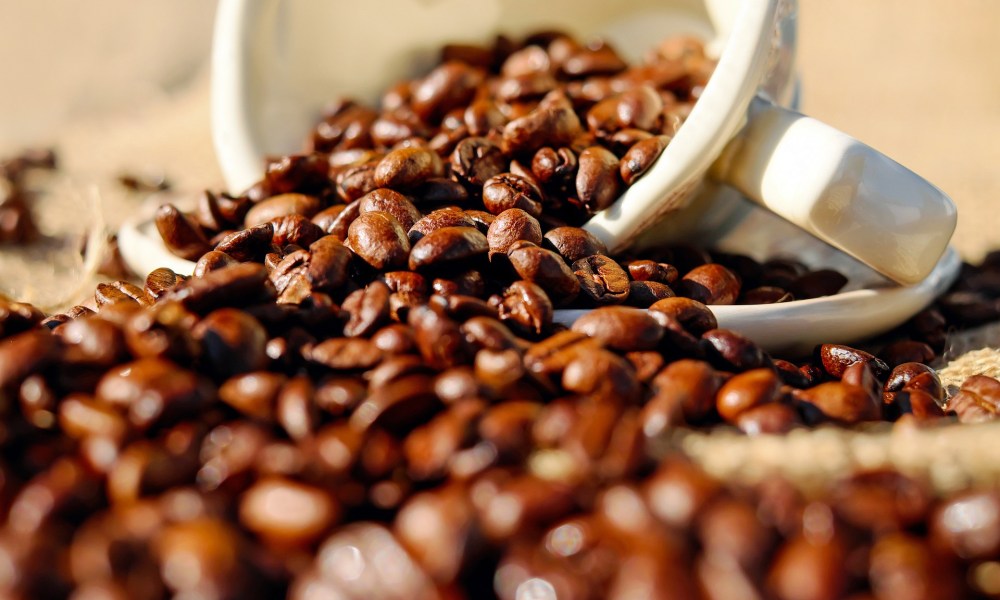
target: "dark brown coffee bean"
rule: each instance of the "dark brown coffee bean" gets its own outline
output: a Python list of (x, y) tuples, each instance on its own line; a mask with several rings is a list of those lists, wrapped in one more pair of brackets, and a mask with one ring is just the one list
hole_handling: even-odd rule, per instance
[(150, 272), (146, 278), (144, 289), (146, 296), (152, 300), (156, 300), (172, 288), (183, 280), (183, 278), (168, 268), (159, 268)]
[(625, 69), (627, 65), (610, 45), (602, 42), (598, 45), (581, 48), (562, 61), (560, 65), (562, 72), (571, 77), (614, 74)]
[(347, 244), (365, 263), (378, 270), (387, 270), (405, 266), (410, 249), (410, 243), (405, 232), (396, 219), (387, 213), (373, 212), (359, 215), (350, 225)]
[(858, 362), (866, 362), (877, 378), (883, 379), (889, 374), (890, 368), (885, 362), (871, 354), (845, 345), (829, 344), (822, 344), (817, 349), (816, 354), (826, 372), (834, 378), (840, 378), (848, 367)]
[(254, 205), (247, 213), (244, 219), (244, 225), (248, 228), (268, 222), (283, 216), (295, 214), (300, 215), (308, 219), (317, 213), (321, 207), (320, 201), (316, 197), (295, 193), (287, 193), (273, 196)]
[(315, 194), (323, 191), (329, 186), (328, 171), (328, 162), (325, 154), (312, 153), (310, 154), (296, 154), (281, 156), (273, 159), (269, 159), (265, 167), (265, 181), (272, 194), (278, 195), (295, 192), (306, 194)]
[(533, 217), (537, 217), (542, 212), (541, 193), (528, 179), (511, 173), (502, 173), (491, 178), (483, 184), (483, 202), (486, 209), (490, 212), (497, 215), (509, 209), (516, 208), (523, 210)]
[(786, 404), (780, 403), (771, 403), (755, 406), (742, 412), (735, 418), (735, 425), (744, 433), (750, 436), (761, 435), (778, 435), (787, 433), (802, 425), (802, 421), (794, 408)]
[(409, 230), (422, 215), (419, 211), (407, 197), (393, 190), (386, 188), (378, 188), (359, 199), (359, 214), (374, 212), (384, 212), (392, 215), (400, 224), (404, 230)]
[(733, 272), (719, 264), (710, 263), (696, 267), (690, 271), (680, 280), (676, 286), (677, 291), (680, 295), (688, 297), (707, 305), (717, 304), (722, 305), (735, 304), (740, 291), (740, 282)]
[(254, 533), (271, 542), (287, 546), (304, 545), (317, 539), (340, 518), (340, 509), (333, 496), (319, 488), (287, 479), (276, 477), (269, 477), (258, 481), (241, 496), (238, 511), (241, 524)]
[(579, 281), (582, 292), (590, 301), (597, 305), (619, 304), (625, 302), (630, 293), (630, 284), (627, 273), (613, 259), (602, 255), (593, 255), (574, 262), (572, 266), (575, 275)]
[(389, 299), (391, 293), (387, 285), (380, 281), (375, 281), (364, 288), (351, 293), (344, 301), (341, 309), (349, 315), (349, 319), (344, 328), (344, 335), (351, 337), (369, 337), (388, 320), (390, 312)]
[(98, 401), (125, 410), (132, 425), (143, 430), (156, 425), (168, 424), (195, 414), (205, 406), (214, 396), (210, 388), (194, 373), (181, 368), (169, 361), (156, 358), (147, 358), (123, 364), (107, 372), (97, 385), (95, 396)]
[(58, 329), (56, 333), (66, 346), (63, 352), (62, 360), (68, 363), (108, 368), (122, 361), (126, 356), (126, 349), (122, 329), (109, 321), (95, 317), (85, 317), (72, 320)]
[(642, 308), (646, 308), (665, 298), (670, 298), (675, 296), (674, 292), (668, 285), (653, 281), (631, 281), (629, 284), (629, 293), (626, 303), (627, 305)]
[(717, 328), (718, 324), (714, 315), (703, 303), (688, 298), (675, 297), (662, 299), (649, 306), (650, 311), (658, 312), (674, 319), (690, 332), (695, 335), (701, 335), (710, 330)]
[(512, 208), (498, 214), (489, 227), (487, 234), (487, 240), (489, 247), (489, 255), (491, 259), (497, 254), (505, 254), (514, 242), (524, 240), (538, 245), (542, 244), (542, 231), (538, 220), (522, 209)]
[(640, 392), (640, 387), (630, 363), (618, 355), (608, 351), (595, 348), (579, 352), (566, 366), (562, 379), (562, 387), (568, 391), (615, 403), (630, 403), (636, 399)]
[(664, 134), (637, 141), (631, 146), (621, 159), (619, 171), (620, 177), (626, 186), (631, 186), (651, 167), (672, 139)]
[(817, 408), (828, 418), (848, 424), (855, 424), (860, 422), (878, 420), (881, 415), (880, 405), (874, 401), (869, 391), (859, 386), (849, 384), (838, 381), (822, 383), (812, 388), (801, 391), (799, 397)]
[(943, 501), (936, 509), (929, 522), (931, 537), (935, 545), (964, 560), (992, 559), (1000, 550), (1000, 497), (995, 491), (985, 490), (977, 491), (971, 490), (959, 493)]
[(374, 182), (377, 187), (397, 189), (406, 189), (417, 185), (432, 177), (441, 175), (441, 165), (439, 157), (432, 151), (425, 148), (412, 146), (397, 149), (390, 152), (380, 160), (374, 172)]
[(16, 302), (10, 302), (0, 297), (0, 338), (5, 337), (25, 331), (44, 320), (45, 316), (39, 309), (28, 303)]
[(414, 307), (409, 313), (408, 318), (409, 325), (414, 329), (417, 346), (421, 354), (427, 362), (437, 368), (445, 368), (468, 363), (469, 358), (464, 339), (458, 324), (443, 314), (438, 310), (428, 305)]
[(932, 348), (926, 343), (915, 340), (900, 340), (889, 345), (882, 350), (879, 354), (882, 359), (891, 367), (895, 367), (904, 363), (930, 363), (936, 358), (936, 354)]
[(775, 599), (782, 600), (834, 600), (841, 597), (847, 585), (847, 577), (845, 571), (846, 551), (839, 539), (813, 541), (802, 535), (787, 540), (777, 552), (767, 575), (766, 585)]
[(275, 399), (286, 379), (284, 375), (263, 371), (254, 371), (233, 376), (226, 380), (219, 388), (219, 398), (224, 402), (249, 417), (265, 422), (273, 421)]
[(884, 391), (888, 393), (901, 391), (908, 386), (908, 384), (918, 376), (930, 375), (937, 383), (936, 387), (941, 389), (941, 400), (944, 401), (944, 392), (936, 373), (932, 368), (920, 362), (907, 362), (895, 366), (888, 377), (884, 386)]
[[(680, 408), (685, 419), (695, 421), (703, 418), (715, 407), (716, 396), (723, 381), (722, 377), (707, 363), (698, 360), (683, 359), (667, 365), (651, 382), (654, 398), (651, 402), (666, 404), (675, 404)], [(668, 397), (672, 402), (667, 402)]]
[(348, 274), (347, 270), (353, 253), (333, 235), (323, 237), (309, 246), (310, 257), (306, 271), (306, 276), (312, 288), (319, 291), (334, 292), (340, 289), (347, 280)]
[(164, 204), (156, 210), (155, 221), (157, 229), (164, 243), (173, 254), (188, 260), (196, 260), (211, 248), (206, 237), (198, 224), (171, 204)]
[(537, 151), (532, 159), (531, 168), (532, 173), (538, 182), (544, 185), (557, 187), (562, 186), (567, 187), (575, 181), (576, 174), (578, 167), (578, 160), (576, 154), (569, 148), (564, 147), (556, 149), (544, 147)]
[(29, 375), (43, 368), (58, 356), (58, 339), (47, 331), (31, 330), (0, 340), (0, 389), (5, 389), (17, 384)]
[(346, 205), (340, 204), (332, 206), (316, 214), (311, 220), (329, 235), (336, 237), (339, 241), (345, 241), (350, 223), (360, 214), (360, 203), (358, 199)]
[(426, 215), (417, 221), (410, 229), (408, 233), (410, 243), (414, 244), (424, 236), (438, 229), (449, 227), (476, 227), (476, 222), (468, 215), (463, 211), (450, 208), (436, 210)]
[(553, 305), (545, 291), (538, 285), (529, 281), (520, 280), (514, 282), (507, 287), (498, 306), (498, 316), (504, 323), (513, 324), (525, 331), (533, 332), (537, 335), (548, 329), (552, 322), (553, 312)]
[(409, 258), (409, 267), (413, 270), (450, 264), (461, 261), (466, 261), (480, 255), (486, 254), (489, 249), (487, 238), (474, 227), (445, 227), (436, 230), (424, 236), (413, 245)]
[(315, 363), (337, 371), (347, 371), (366, 370), (378, 364), (383, 358), (383, 353), (368, 340), (357, 338), (330, 338), (308, 349), (305, 353), (307, 359)]
[(223, 377), (263, 368), (269, 362), (265, 350), (267, 334), (262, 325), (246, 312), (230, 308), (223, 308), (210, 313), (196, 325), (192, 335), (201, 342), (204, 357), (215, 372)]
[(477, 87), (483, 81), (483, 72), (458, 61), (448, 61), (438, 66), (425, 77), (412, 86), (411, 106), (418, 117), (429, 123), (437, 122), (450, 110), (465, 106), (472, 98)]
[(350, 426), (359, 431), (367, 431), (374, 426), (396, 434), (404, 434), (423, 422), (442, 408), (441, 402), (434, 393), (433, 381), (429, 376), (417, 374), (402, 377), (372, 391), (355, 410), (350, 417)]
[(766, 304), (771, 304), (792, 301), (796, 299), (791, 293), (781, 288), (770, 286), (762, 286), (748, 290), (738, 298), (737, 304), (747, 305)]
[[(335, 179), (335, 183), (338, 196), (346, 202), (351, 203), (377, 188), (382, 187), (375, 183), (375, 170), (380, 161), (374, 161), (348, 167), (338, 173)], [(348, 214), (346, 218), (353, 219), (352, 215)]]
[(521, 278), (538, 285), (544, 289), (549, 297), (557, 304), (564, 304), (569, 302), (577, 296), (580, 290), (580, 284), (577, 278), (558, 254), (527, 242), (519, 242), (508, 251), (508, 257), (513, 267)]
[(588, 231), (575, 227), (557, 227), (545, 232), (543, 245), (554, 250), (565, 259), (569, 264), (595, 254), (608, 255), (608, 250), (604, 243)]
[(734, 376), (721, 386), (716, 399), (716, 407), (719, 414), (727, 421), (734, 422), (741, 413), (756, 406), (776, 401), (780, 389), (781, 381), (772, 369), (754, 369)]
[(569, 145), (582, 130), (580, 121), (569, 100), (563, 92), (557, 90), (546, 95), (536, 108), (526, 115), (513, 119), (504, 127), (502, 136), (504, 148), (509, 154), (522, 154), (533, 153), (543, 146), (561, 147)]
[(468, 137), (458, 143), (450, 156), (451, 173), (460, 181), (472, 187), (481, 187), (490, 179), (507, 171), (509, 160), (503, 152), (499, 145), (484, 137)]
[(802, 275), (795, 280), (788, 290), (797, 298), (804, 299), (835, 295), (847, 284), (847, 278), (839, 272), (831, 269), (820, 269)]
[(274, 236), (274, 224), (267, 222), (225, 235), (215, 246), (215, 250), (228, 255), (237, 261), (244, 262), (259, 260), (272, 250), (272, 240)]
[(572, 327), (572, 331), (582, 333), (597, 339), (605, 346), (623, 351), (638, 351), (655, 349), (663, 335), (663, 327), (644, 310), (613, 306), (595, 309), (577, 319)]
[(202, 255), (198, 260), (193, 270), (193, 276), (197, 278), (204, 277), (208, 272), (220, 269), (237, 263), (238, 261), (226, 253), (214, 250), (211, 250)]
[[(574, 508), (573, 489), (564, 483), (543, 479), (530, 475), (521, 475), (503, 482), (495, 488), (495, 493), (477, 493), (473, 490), (473, 498), (482, 498), (482, 504), (478, 506), (480, 522), (486, 535), (490, 538), (499, 541), (508, 540), (521, 533), (551, 524), (567, 515)], [(476, 486), (492, 487), (492, 483), (481, 479)]]
[(836, 483), (830, 493), (831, 506), (839, 517), (853, 526), (879, 534), (900, 530), (925, 521), (931, 508), (930, 490), (916, 480), (894, 471), (885, 470), (856, 473)]
[(313, 399), (314, 393), (314, 386), (308, 377), (299, 375), (289, 380), (281, 387), (276, 399), (275, 410), (275, 417), (277, 421), (292, 440), (300, 441), (311, 437), (317, 428), (319, 419), (318, 408)]
[(669, 526), (687, 530), (692, 527), (699, 516), (720, 491), (719, 483), (685, 460), (674, 458), (662, 462), (655, 473), (646, 481), (644, 491), (649, 510), (660, 520)]
[(995, 420), (1000, 412), (1000, 383), (994, 378), (982, 375), (976, 375), (966, 379), (961, 386), (960, 390), (949, 399), (946, 410), (957, 415), (960, 422), (967, 423), (977, 423)]
[(576, 179), (576, 191), (577, 197), (589, 211), (594, 212), (602, 210), (611, 205), (618, 197), (622, 190), (622, 184), (619, 172), (619, 159), (608, 150), (600, 146), (591, 146), (581, 152), (578, 159), (579, 164)]
[(271, 243), (276, 247), (283, 248), (290, 246), (307, 247), (327, 234), (324, 231), (305, 217), (301, 215), (294, 214), (276, 218), (271, 221), (273, 231)]
[(703, 333), (701, 337), (709, 354), (728, 368), (738, 372), (746, 371), (752, 369), (770, 366), (770, 358), (757, 344), (745, 337), (733, 331), (724, 329), (714, 329)]
[(661, 263), (651, 260), (633, 260), (626, 264), (630, 277), (636, 281), (653, 281), (666, 284), (673, 284), (677, 279), (679, 275), (677, 269), (673, 266), (665, 263)]

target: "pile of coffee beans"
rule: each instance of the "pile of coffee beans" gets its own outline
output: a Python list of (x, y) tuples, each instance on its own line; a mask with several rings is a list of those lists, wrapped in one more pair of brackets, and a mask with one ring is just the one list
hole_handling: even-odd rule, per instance
[[(784, 259), (765, 262), (676, 245), (653, 257), (614, 257), (578, 223), (614, 196), (603, 191), (642, 174), (621, 156), (677, 127), (711, 69), (699, 47), (688, 39), (665, 42), (642, 67), (627, 67), (607, 45), (583, 45), (558, 34), (539, 34), (516, 46), (503, 37), (491, 48), (448, 46), (441, 68), (387, 92), (381, 112), (342, 102), (317, 126), (310, 153), (273, 159), (264, 180), (240, 197), (204, 193), (190, 214), (167, 204), (156, 215), (161, 235), (173, 252), (197, 263), (190, 278), (161, 267), (137, 283), (123, 279), (97, 285), (94, 301), (48, 317), (28, 304), (0, 300), (0, 596), (14, 598), (349, 598), (404, 599), (771, 598), (782, 599), (994, 597), (1000, 593), (1000, 493), (986, 489), (938, 499), (924, 482), (890, 471), (859, 473), (807, 495), (779, 479), (748, 488), (717, 482), (678, 454), (657, 452), (679, 427), (731, 427), (752, 435), (891, 419), (923, 426), (994, 420), (1000, 410), (1000, 381), (977, 375), (949, 398), (930, 362), (944, 349), (949, 329), (1000, 318), (1000, 254), (964, 269), (957, 287), (874, 349), (822, 344), (811, 357), (771, 357), (748, 338), (719, 327), (706, 304), (779, 301), (837, 293), (844, 277)], [(555, 307), (593, 307), (570, 328), (552, 321)]]

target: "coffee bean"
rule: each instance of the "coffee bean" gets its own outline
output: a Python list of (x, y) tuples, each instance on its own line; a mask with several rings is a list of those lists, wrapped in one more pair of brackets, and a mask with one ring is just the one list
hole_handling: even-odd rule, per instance
[(419, 211), (407, 197), (393, 190), (386, 188), (379, 188), (367, 194), (359, 199), (359, 214), (374, 212), (384, 212), (392, 215), (400, 224), (404, 230), (409, 230), (422, 215)]
[(629, 403), (637, 399), (640, 389), (634, 371), (628, 361), (609, 351), (593, 348), (580, 352), (567, 364), (562, 377), (562, 386), (565, 390), (614, 403)]
[(211, 249), (207, 239), (199, 226), (189, 217), (170, 204), (164, 204), (156, 210), (155, 223), (162, 240), (170, 251), (180, 257), (189, 260), (196, 260), (203, 254)]
[(410, 243), (414, 244), (423, 237), (438, 229), (449, 227), (476, 227), (476, 223), (471, 217), (461, 210), (451, 209), (446, 208), (433, 211), (420, 219), (411, 227), (408, 233)]
[(489, 180), (507, 171), (509, 161), (499, 145), (484, 137), (468, 137), (458, 143), (450, 156), (451, 173), (460, 181), (472, 187), (481, 187)]
[(255, 319), (245, 312), (230, 308), (223, 308), (210, 313), (196, 325), (193, 333), (202, 345), (204, 356), (215, 372), (222, 376), (227, 376), (263, 368), (268, 360), (265, 350), (267, 334), (262, 325)]
[(621, 159), (619, 170), (620, 177), (626, 186), (631, 186), (652, 166), (669, 143), (671, 138), (665, 135), (657, 135), (637, 142), (631, 146)]
[(416, 147), (405, 147), (391, 151), (379, 161), (373, 175), (376, 187), (399, 189), (405, 189), (419, 184), (434, 176), (439, 176), (441, 172), (441, 163), (436, 154), (426, 148)]
[(553, 312), (553, 305), (545, 291), (538, 285), (529, 281), (520, 280), (514, 282), (507, 287), (498, 306), (498, 316), (504, 323), (511, 324), (525, 331), (539, 334), (548, 329), (552, 322)]
[(830, 494), (831, 506), (840, 518), (854, 526), (878, 534), (904, 529), (926, 520), (931, 508), (932, 499), (929, 491), (921, 482), (894, 471), (884, 471), (880, 470), (856, 473), (836, 483)]
[(316, 194), (325, 190), (329, 184), (328, 173), (328, 164), (325, 154), (311, 153), (287, 155), (268, 160), (265, 166), (265, 181), (272, 194), (280, 195), (288, 193)]
[(677, 279), (679, 275), (677, 269), (673, 266), (665, 263), (661, 263), (651, 260), (634, 260), (629, 262), (625, 265), (631, 278), (636, 281), (652, 281), (667, 284), (673, 284)]
[(380, 270), (386, 270), (405, 265), (410, 249), (410, 243), (403, 229), (395, 218), (385, 212), (373, 212), (359, 215), (350, 225), (347, 244), (356, 255), (373, 268)]
[(514, 245), (507, 254), (514, 269), (522, 279), (540, 285), (556, 304), (564, 304), (576, 297), (580, 290), (580, 284), (577, 278), (558, 254), (527, 242), (522, 241)]
[(772, 369), (754, 369), (734, 376), (721, 386), (716, 399), (716, 407), (720, 415), (729, 422), (735, 422), (740, 414), (754, 407), (776, 401), (780, 389), (781, 381)]
[(576, 195), (588, 211), (594, 212), (602, 210), (611, 205), (621, 193), (622, 187), (619, 171), (619, 160), (615, 155), (605, 148), (598, 146), (591, 146), (581, 152), (578, 161), (579, 165), (576, 177)]
[(733, 331), (724, 329), (713, 329), (703, 333), (701, 337), (703, 345), (708, 355), (716, 360), (723, 367), (739, 372), (770, 366), (770, 358), (762, 349), (749, 339)]
[(597, 308), (577, 319), (572, 327), (572, 331), (582, 333), (595, 338), (608, 347), (624, 351), (650, 350), (656, 347), (663, 335), (663, 327), (644, 310), (613, 306)]
[(750, 436), (761, 435), (778, 435), (787, 433), (802, 425), (801, 419), (794, 407), (781, 403), (769, 403), (752, 407), (740, 413), (735, 420), (735, 424), (741, 431)]
[(575, 227), (557, 227), (545, 232), (543, 245), (555, 251), (571, 264), (592, 255), (609, 255), (608, 250), (604, 243), (588, 231)]
[(613, 74), (625, 69), (627, 65), (617, 54), (612, 47), (604, 43), (592, 46), (581, 48), (563, 60), (560, 66), (563, 73), (572, 77), (605, 74)]
[(929, 600), (935, 598), (949, 598), (958, 597), (961, 578), (956, 567), (945, 560), (922, 539), (907, 533), (892, 533), (877, 539), (871, 548), (869, 578), (873, 590), (878, 598), (912, 598), (916, 600)]
[(848, 346), (832, 344), (821, 344), (816, 351), (817, 357), (829, 375), (836, 378), (840, 378), (849, 366), (858, 362), (866, 362), (877, 378), (884, 379), (890, 372), (889, 366), (885, 362), (871, 354)]
[(375, 281), (364, 288), (351, 293), (343, 302), (342, 309), (349, 314), (349, 319), (344, 328), (344, 334), (351, 337), (368, 337), (388, 320), (390, 309), (389, 305), (390, 291), (387, 285), (379, 281)]
[(582, 130), (581, 124), (569, 100), (562, 91), (553, 91), (546, 95), (536, 108), (529, 113), (514, 119), (505, 125), (502, 135), (504, 150), (512, 154), (532, 153), (544, 146), (567, 146)]
[(326, 234), (322, 229), (301, 215), (293, 214), (273, 219), (271, 223), (273, 230), (271, 242), (275, 247), (284, 248), (290, 246), (307, 247)]
[(878, 420), (881, 415), (880, 405), (875, 402), (869, 392), (862, 387), (835, 381), (820, 384), (816, 386), (802, 391), (799, 397), (818, 409), (828, 418), (848, 424), (854, 424), (865, 421)]
[(125, 411), (131, 424), (140, 429), (172, 423), (196, 413), (213, 397), (212, 389), (194, 373), (184, 369), (169, 361), (157, 358), (145, 358), (118, 366), (106, 372), (98, 384), (95, 393), (96, 399), (104, 404), (117, 407)]
[(581, 289), (590, 301), (597, 305), (620, 304), (630, 297), (630, 283), (624, 270), (611, 258), (601, 255), (593, 255), (574, 262), (572, 266), (575, 275), (579, 281)]
[(625, 304), (641, 308), (645, 308), (649, 307), (662, 299), (674, 297), (674, 292), (668, 285), (653, 281), (631, 281), (629, 284), (629, 294)]
[(937, 546), (964, 560), (990, 559), (1000, 552), (1000, 498), (995, 491), (983, 490), (979, 491), (971, 490), (959, 493), (941, 503), (935, 510), (930, 522), (931, 538)]
[(960, 422), (967, 423), (976, 423), (994, 420), (1000, 412), (1000, 382), (990, 376), (976, 375), (966, 379), (961, 386), (960, 390), (949, 399), (947, 406), (948, 412), (956, 414)]
[[(226, 253), (214, 250), (210, 250), (201, 256), (198, 260), (193, 270), (193, 276), (197, 278), (204, 277), (208, 272), (216, 270), (236, 264), (239, 262)], [(159, 299), (159, 295), (155, 297)]]
[(720, 492), (720, 485), (693, 465), (679, 458), (673, 458), (662, 462), (653, 475), (646, 481), (644, 492), (649, 509), (658, 519), (669, 526), (685, 530), (692, 526), (698, 516)]
[(424, 236), (413, 245), (409, 258), (409, 266), (412, 270), (452, 264), (456, 262), (467, 261), (479, 255), (486, 254), (489, 249), (487, 238), (474, 227), (445, 227), (436, 230)]
[(126, 350), (124, 336), (121, 328), (106, 320), (95, 317), (87, 317), (71, 320), (55, 332), (65, 345), (62, 358), (67, 363), (109, 368), (122, 361), (126, 355)]
[(678, 293), (707, 305), (717, 304), (722, 305), (734, 304), (739, 295), (740, 289), (740, 282), (732, 271), (716, 263), (710, 263), (696, 267), (687, 273), (678, 283), (676, 287)]
[(542, 244), (542, 231), (539, 222), (527, 212), (518, 208), (511, 208), (498, 214), (489, 227), (487, 234), (487, 240), (489, 247), (489, 255), (492, 260), (494, 255), (501, 254), (505, 255), (514, 242), (524, 240), (538, 245)]
[(845, 569), (845, 549), (839, 539), (814, 541), (800, 535), (785, 542), (778, 551), (767, 575), (766, 585), (775, 598), (782, 600), (831, 600), (841, 597), (847, 584)]
[(482, 72), (460, 61), (450, 61), (442, 64), (433, 70), (424, 78), (412, 86), (412, 94), (411, 105), (415, 113), (426, 122), (435, 122), (445, 115), (451, 109), (465, 106), (473, 96), (483, 77)]
[(295, 193), (287, 193), (273, 196), (254, 205), (246, 214), (243, 222), (247, 228), (269, 222), (281, 217), (294, 214), (309, 218), (313, 217), (321, 208), (320, 202), (316, 197)]
[(351, 371), (368, 369), (378, 364), (383, 358), (383, 353), (368, 340), (357, 338), (330, 338), (310, 348), (305, 352), (306, 358), (310, 361), (336, 371)]
[(240, 523), (269, 542), (287, 545), (306, 544), (318, 538), (339, 519), (340, 509), (333, 497), (321, 489), (283, 478), (271, 477), (256, 482), (240, 499), (239, 510)]
[(22, 333), (0, 340), (0, 389), (8, 388), (17, 384), (26, 377), (43, 368), (58, 357), (59, 347), (57, 338), (46, 331), (33, 330)]
[(559, 187), (567, 187), (575, 181), (576, 174), (578, 167), (578, 158), (571, 148), (563, 147), (556, 149), (548, 147), (543, 147), (536, 152), (532, 159), (531, 168), (532, 173), (538, 182), (546, 186)]
[(487, 180), (483, 185), (483, 203), (488, 211), (498, 215), (506, 210), (515, 208), (523, 210), (533, 217), (537, 217), (542, 212), (541, 193), (531, 182), (523, 177), (510, 173), (502, 173)]
[(901, 340), (891, 344), (884, 348), (879, 354), (882, 359), (891, 367), (895, 367), (904, 363), (930, 363), (936, 358), (936, 354), (932, 348), (926, 343), (915, 340)]
[(796, 298), (805, 299), (834, 295), (840, 291), (847, 283), (847, 279), (843, 274), (831, 269), (820, 269), (800, 276), (790, 285), (789, 290)]
[(272, 250), (272, 240), (274, 236), (274, 226), (270, 221), (226, 235), (215, 246), (216, 251), (223, 253), (240, 262), (259, 260)]

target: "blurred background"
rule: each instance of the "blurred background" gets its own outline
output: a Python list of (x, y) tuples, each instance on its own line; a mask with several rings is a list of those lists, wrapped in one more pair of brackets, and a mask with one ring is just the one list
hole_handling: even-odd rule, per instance
[[(0, 21), (0, 71), (0, 156), (8, 155), (27, 145), (54, 145), (66, 170), (100, 181), (126, 171), (164, 174), (180, 189), (222, 188), (212, 149), (208, 111), (208, 67), (214, 3), (206, 0), (91, 0), (81, 4), (58, 0), (2, 1), (4, 19)], [(1000, 9), (997, 0), (838, 0), (799, 0), (799, 69), (803, 85), (802, 110), (874, 146), (937, 184), (959, 204), (959, 224), (954, 243), (965, 257), (974, 260), (999, 243), (1000, 212), (994, 207), (1000, 191)], [(123, 214), (117, 207), (107, 211), (111, 224)]]

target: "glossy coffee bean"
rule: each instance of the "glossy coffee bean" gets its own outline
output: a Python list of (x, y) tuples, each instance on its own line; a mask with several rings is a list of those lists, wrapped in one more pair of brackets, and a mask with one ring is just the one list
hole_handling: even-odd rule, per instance
[(413, 246), (409, 255), (409, 266), (411, 270), (415, 270), (442, 266), (470, 260), (478, 256), (486, 254), (490, 248), (486, 237), (475, 227), (445, 227), (436, 230), (420, 238)]
[(625, 185), (630, 186), (648, 170), (664, 150), (670, 141), (670, 137), (665, 135), (660, 135), (641, 140), (632, 145), (622, 158), (620, 164), (620, 176)]
[(394, 217), (385, 212), (373, 212), (359, 215), (351, 224), (348, 231), (347, 246), (360, 258), (374, 269), (383, 270), (391, 270), (405, 265), (410, 251), (410, 244), (405, 231)]
[(997, 418), (1000, 413), (1000, 382), (988, 376), (977, 375), (968, 378), (963, 383), (959, 391), (950, 398), (947, 405), (948, 412), (956, 414), (960, 422), (967, 423), (975, 423), (991, 421)]
[(470, 137), (464, 139), (457, 144), (450, 156), (451, 173), (460, 181), (472, 187), (481, 187), (489, 180), (507, 171), (509, 161), (499, 145), (487, 138), (479, 137)]
[(572, 330), (595, 338), (608, 347), (624, 351), (650, 350), (655, 348), (663, 336), (663, 327), (644, 310), (622, 307), (602, 307), (593, 310), (578, 319), (572, 326)]
[(571, 264), (592, 255), (609, 255), (608, 250), (604, 243), (588, 231), (577, 227), (556, 227), (545, 232), (543, 246), (551, 249), (558, 253), (566, 262)]
[(308, 543), (320, 537), (339, 517), (340, 510), (334, 498), (323, 490), (301, 483), (286, 479), (272, 477), (258, 481), (244, 493), (240, 500), (239, 509), (240, 522), (250, 530), (267, 540), (280, 544), (293, 546)]
[(431, 150), (419, 147), (405, 147), (391, 151), (378, 162), (373, 175), (374, 184), (379, 188), (404, 189), (416, 186), (433, 176), (441, 175), (441, 165), (439, 157)]
[(581, 290), (588, 300), (596, 305), (619, 304), (625, 302), (630, 296), (630, 282), (626, 273), (617, 262), (607, 256), (599, 255), (593, 255), (574, 262), (572, 266), (575, 275), (580, 283)]
[(170, 204), (165, 204), (158, 209), (155, 216), (156, 227), (162, 239), (170, 251), (180, 257), (189, 260), (196, 260), (204, 253), (211, 249), (207, 239), (200, 227), (195, 221), (182, 213), (174, 206)]
[(739, 296), (740, 288), (740, 282), (734, 273), (721, 265), (714, 263), (709, 263), (694, 268), (683, 276), (676, 286), (678, 294), (690, 298), (707, 305), (725, 305), (734, 304)]
[(848, 346), (833, 344), (822, 344), (817, 349), (817, 356), (825, 371), (834, 378), (840, 378), (849, 366), (858, 362), (866, 362), (879, 379), (885, 378), (890, 372), (889, 366), (885, 362), (871, 354)]
[(514, 269), (522, 279), (539, 285), (556, 304), (565, 304), (575, 298), (580, 292), (580, 282), (559, 255), (547, 249), (523, 241), (517, 243), (509, 249), (507, 255)]
[(498, 214), (490, 225), (486, 235), (489, 248), (490, 259), (497, 254), (506, 254), (514, 242), (523, 240), (538, 245), (542, 244), (542, 230), (538, 220), (522, 209), (512, 208)]
[(716, 408), (720, 416), (730, 422), (735, 422), (742, 413), (754, 407), (773, 402), (777, 399), (781, 384), (780, 380), (773, 370), (764, 368), (746, 371), (732, 377), (719, 389), (716, 399)]
[(589, 211), (596, 212), (604, 209), (611, 205), (619, 196), (623, 187), (619, 171), (620, 167), (618, 158), (608, 150), (600, 146), (591, 146), (581, 152), (578, 159), (579, 164), (575, 182), (575, 186), (577, 197)]
[(512, 173), (501, 173), (487, 180), (483, 185), (483, 203), (487, 211), (497, 215), (509, 209), (521, 209), (533, 217), (539, 216), (542, 211), (542, 204), (541, 193), (528, 179)]
[(320, 210), (321, 206), (319, 201), (316, 197), (294, 193), (290, 193), (273, 196), (254, 205), (246, 214), (243, 222), (247, 228), (262, 224), (283, 216), (295, 214), (310, 218)]

